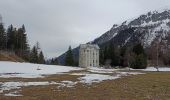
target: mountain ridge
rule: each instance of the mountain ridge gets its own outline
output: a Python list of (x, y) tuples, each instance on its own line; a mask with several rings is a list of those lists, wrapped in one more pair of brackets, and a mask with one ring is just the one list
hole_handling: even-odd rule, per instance
[[(169, 9), (165, 9), (167, 10), (151, 11), (145, 14), (140, 15), (139, 17), (128, 20), (125, 21), (120, 24), (114, 24), (111, 29), (92, 41), (88, 42), (92, 44), (97, 44), (100, 46), (108, 42), (112, 42), (116, 45), (122, 46), (124, 45), (133, 44), (137, 42), (141, 42), (145, 48), (149, 48), (155, 40), (156, 38), (160, 38), (157, 40), (161, 41), (162, 40), (166, 40), (166, 38), (170, 36), (170, 11)], [(73, 54), (76, 61), (78, 62), (78, 49), (80, 47), (78, 47), (74, 49), (73, 50)], [(64, 64), (65, 52), (64, 54), (58, 57), (58, 60), (60, 64)]]

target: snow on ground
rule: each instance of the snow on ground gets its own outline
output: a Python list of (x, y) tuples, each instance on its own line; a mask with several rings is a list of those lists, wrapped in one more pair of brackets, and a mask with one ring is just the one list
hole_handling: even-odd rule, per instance
[(112, 73), (121, 69), (108, 69), (96, 67), (93, 67), (88, 69), (89, 72), (98, 73)]
[(19, 89), (24, 86), (37, 86), (44, 85), (48, 85), (51, 83), (47, 82), (1, 82), (0, 85), (0, 91), (1, 89), (0, 93), (4, 93), (2, 92), (7, 91), (15, 89)]
[[(6, 93), (3, 95), (8, 96), (21, 96), (23, 95), (19, 94), (19, 89), (20, 91), (21, 87), (35, 86), (55, 85), (59, 90), (65, 87), (71, 88), (77, 86), (75, 85), (79, 83), (83, 84), (90, 85), (94, 83), (98, 83), (107, 80), (112, 80), (120, 78), (124, 76), (142, 74), (146, 74), (143, 72), (136, 72), (139, 70), (137, 70), (134, 72), (128, 72), (126, 68), (124, 69), (107, 69), (94, 67), (86, 69), (82, 68), (72, 67), (65, 66), (45, 65), (40, 64), (22, 63), (10, 62), (0, 61), (0, 77), (5, 78), (17, 77), (22, 78), (31, 78), (44, 77), (44, 75), (59, 74), (63, 74), (64, 72), (68, 72), (78, 70), (83, 70), (83, 71), (75, 73), (64, 73), (70, 75), (75, 75), (80, 76), (76, 79), (78, 80), (74, 82), (70, 80), (56, 81), (58, 82), (53, 81), (35, 82), (24, 82), (20, 81), (16, 82), (0, 82), (0, 94)], [(157, 71), (156, 68), (152, 67), (148, 67), (147, 69), (142, 69), (142, 71)], [(170, 68), (161, 68), (163, 67), (159, 68), (160, 71), (170, 71)], [(36, 69), (41, 69), (39, 70)], [(130, 69), (133, 70), (135, 69)]]
[(3, 93), (4, 93), (4, 91), (16, 90), (13, 92), (6, 93), (3, 95), (8, 96), (21, 96), (23, 95), (19, 94), (18, 90), (22, 87), (34, 86), (38, 86), (53, 85), (57, 85), (58, 90), (59, 89), (65, 87), (69, 87), (67, 88), (75, 87), (73, 86), (77, 84), (77, 82), (67, 81), (56, 82), (52, 81), (53, 82), (44, 81), (46, 82), (0, 82), (0, 94)]
[(76, 79), (78, 80), (74, 82), (69, 80), (60, 81), (56, 82), (54, 81), (48, 82), (49, 81), (39, 82), (0, 82), (0, 94), (4, 93), (4, 91), (8, 91), (15, 90), (14, 92), (10, 92), (3, 94), (6, 96), (23, 96), (17, 91), (21, 89), (21, 87), (36, 86), (54, 85), (58, 85), (56, 86), (59, 90), (65, 87), (70, 88), (75, 87), (76, 84), (79, 83), (90, 85), (93, 83), (97, 83), (101, 82), (105, 80), (112, 80), (120, 78), (123, 76), (132, 75), (130, 74), (135, 75), (140, 74), (142, 73), (132, 72), (117, 72), (116, 74), (112, 75), (96, 74), (88, 73), (89, 72), (85, 73), (74, 73), (69, 75), (80, 75), (80, 77)]
[(79, 78), (80, 82), (83, 83), (88, 84), (92, 84), (93, 82), (98, 83), (105, 80), (111, 80), (115, 79), (120, 78), (118, 75), (112, 76), (108, 75), (96, 74), (85, 74), (85, 76)]
[(18, 91), (13, 91), (15, 92), (10, 92), (5, 94), (5, 96), (24, 96), (20, 94), (19, 95)]
[[(58, 74), (60, 74), (66, 72), (77, 70), (82, 70), (82, 68), (72, 67), (64, 66), (48, 65), (39, 64), (23, 63), (10, 62), (4, 61), (0, 61), (0, 77), (8, 78), (11, 77), (17, 77), (28, 78), (32, 78), (43, 77), (43, 75)], [(39, 69), (41, 70), (36, 70)]]
[(15, 92), (6, 93), (5, 96), (11, 96), (9, 97), (14, 96), (12, 97), (20, 96), (24, 96), (20, 94), (19, 95), (18, 91), (13, 91)]
[(67, 81), (61, 81), (60, 83), (56, 83), (58, 86), (59, 84), (58, 89), (65, 87), (70, 87), (68, 88), (73, 87), (79, 82)]
[(144, 74), (146, 73), (136, 72), (115, 72), (118, 74), (122, 76), (135, 75)]
[[(130, 69), (132, 70), (136, 70), (139, 71), (137, 70), (146, 71), (156, 71), (158, 70), (154, 67), (148, 67), (145, 69)], [(159, 71), (167, 72), (170, 71), (170, 67), (158, 67)]]
[(105, 80), (112, 80), (120, 78), (124, 76), (133, 75), (144, 74), (146, 73), (136, 72), (123, 72), (117, 71), (115, 72), (114, 72), (110, 75), (106, 75), (106, 73), (104, 74), (105, 73), (101, 74), (99, 74), (87, 73), (89, 72), (85, 73), (72, 73), (69, 75), (76, 75), (80, 76), (82, 77), (78, 78), (79, 81), (78, 82), (85, 84), (91, 85), (93, 83), (98, 83)]

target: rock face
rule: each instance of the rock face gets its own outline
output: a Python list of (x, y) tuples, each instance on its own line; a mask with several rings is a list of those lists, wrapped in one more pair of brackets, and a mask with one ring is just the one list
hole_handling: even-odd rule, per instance
[[(114, 24), (112, 28), (101, 36), (93, 41), (89, 42), (93, 44), (97, 44), (100, 46), (107, 43), (112, 42), (116, 45), (118, 45), (120, 46), (132, 44), (140, 42), (144, 45), (145, 48), (149, 48), (154, 42), (155, 41), (164, 41), (166, 45), (167, 44), (169, 40), (168, 40), (170, 36), (170, 10), (164, 10), (160, 11), (157, 11), (149, 12), (146, 14), (144, 14), (135, 19), (125, 21), (119, 25), (115, 24)], [(73, 49), (73, 53), (75, 57), (76, 62), (78, 58), (79, 48), (78, 46), (77, 48)], [(58, 57), (59, 64), (64, 64), (63, 60), (65, 56), (64, 56), (65, 54), (62, 55)]]

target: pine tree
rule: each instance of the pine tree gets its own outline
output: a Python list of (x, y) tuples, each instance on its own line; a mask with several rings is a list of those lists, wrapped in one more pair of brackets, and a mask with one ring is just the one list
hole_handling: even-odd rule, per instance
[(6, 36), (4, 27), (2, 23), (0, 23), (0, 50), (7, 48), (6, 47)]
[(15, 36), (15, 31), (13, 27), (13, 25), (10, 25), (7, 30), (7, 49), (12, 50), (13, 51), (15, 47), (16, 43), (16, 36), (15, 38), (16, 34)]
[(28, 51), (29, 47), (29, 46), (27, 42), (27, 35), (24, 33), (26, 32), (25, 27), (23, 24), (22, 27), (18, 29), (15, 33), (16, 40), (15, 47), (16, 47), (15, 50), (16, 50), (18, 55), (22, 57), (24, 54), (25, 56)]
[(104, 59), (104, 50), (102, 49), (101, 48), (99, 54), (100, 52), (99, 57), (100, 55), (99, 59), (100, 57), (99, 61), (100, 59), (100, 65), (104, 65), (105, 60)]
[(140, 43), (136, 45), (133, 47), (133, 48), (131, 56), (130, 67), (136, 69), (143, 69), (147, 67), (147, 58), (142, 45)]
[(138, 55), (143, 54), (145, 53), (142, 45), (141, 44), (141, 43), (138, 44), (133, 47), (133, 52)]
[(53, 65), (54, 65), (55, 62), (53, 58), (52, 57), (50, 64)]
[(58, 59), (56, 58), (52, 58), (50, 64), (53, 65), (58, 65)]
[(38, 63), (40, 64), (44, 64), (45, 62), (44, 56), (42, 51), (40, 51), (38, 59), (39, 60)]
[(111, 66), (119, 66), (119, 64), (120, 60), (118, 47), (117, 47), (112, 43), (110, 43), (107, 47), (106, 49), (105, 47), (105, 55), (104, 53), (105, 57), (105, 60), (111, 60)]
[(112, 56), (111, 57), (112, 61), (111, 65), (114, 66), (119, 66), (120, 62), (119, 48), (115, 46), (115, 48), (113, 45), (112, 50)]
[(31, 51), (30, 58), (30, 62), (33, 63), (38, 63), (38, 52), (36, 47), (34, 46)]
[(128, 61), (127, 54), (127, 48), (128, 47), (124, 46), (120, 48), (120, 66), (125, 67), (129, 66), (128, 65), (127, 59)]
[(67, 66), (73, 66), (74, 65), (74, 61), (71, 47), (70, 45), (69, 48), (67, 52), (66, 51), (65, 64)]
[(60, 64), (58, 63), (58, 59), (56, 57), (55, 61), (55, 65), (56, 65)]
[(40, 43), (38, 42), (36, 42), (35, 46), (37, 49), (38, 53), (42, 52), (41, 51)]

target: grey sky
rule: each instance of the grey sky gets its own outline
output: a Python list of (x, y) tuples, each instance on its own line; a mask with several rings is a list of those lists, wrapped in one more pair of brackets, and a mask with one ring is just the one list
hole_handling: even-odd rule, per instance
[(98, 37), (111, 28), (113, 24), (120, 23), (123, 21), (136, 17), (151, 10), (161, 9), (170, 6), (170, 0), (0, 0), (0, 13), (3, 17), (3, 21), (6, 26), (12, 24), (17, 27), (22, 26), (20, 25), (25, 24), (25, 25), (31, 46), (37, 42), (35, 41), (39, 41), (44, 52), (46, 57), (55, 57), (63, 53), (67, 50), (70, 44), (73, 48), (77, 46), (82, 43), (85, 43), (91, 41), (97, 37)]

